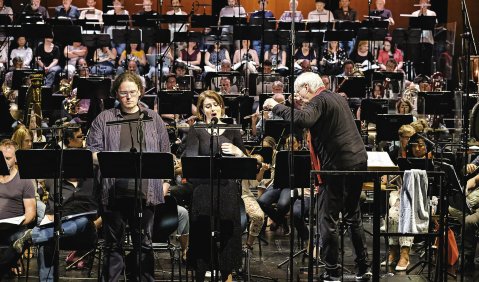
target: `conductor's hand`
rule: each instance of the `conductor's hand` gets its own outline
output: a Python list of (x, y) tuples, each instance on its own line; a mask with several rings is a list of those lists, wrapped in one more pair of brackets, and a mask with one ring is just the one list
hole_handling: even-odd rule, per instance
[(469, 165), (468, 163), (466, 168), (467, 174), (470, 174), (476, 171), (478, 167), (474, 164), (470, 163)]
[(263, 109), (266, 110), (271, 110), (278, 104), (280, 104), (273, 99), (274, 98), (269, 98), (267, 99), (266, 99), (263, 105)]
[(222, 151), (224, 154), (233, 155), (238, 157), (242, 157), (244, 154), (239, 148), (234, 145), (230, 143), (223, 143), (221, 146)]

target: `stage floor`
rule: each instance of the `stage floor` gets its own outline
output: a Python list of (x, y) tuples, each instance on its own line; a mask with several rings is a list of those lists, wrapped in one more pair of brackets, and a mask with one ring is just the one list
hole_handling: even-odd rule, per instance
[[(250, 264), (252, 275), (259, 275), (276, 279), (276, 281), (286, 281), (288, 264), (284, 264), (280, 269), (277, 265), (287, 259), (289, 254), (289, 237), (283, 235), (281, 228), (274, 232), (267, 230), (264, 238), (270, 243), (267, 245), (262, 244), (262, 258), (259, 254), (258, 243), (255, 244)], [(68, 252), (61, 251), (60, 273), (62, 281), (92, 281), (97, 279), (97, 270), (98, 260), (95, 259), (91, 278), (88, 278), (88, 271), (73, 270), (65, 271), (65, 261)], [(417, 269), (411, 275), (407, 275), (403, 272), (396, 273), (392, 268), (389, 273), (382, 266), (381, 281), (395, 282), (396, 281), (427, 281), (427, 267), (421, 275), (416, 275)], [(170, 281), (171, 270), (171, 266), (168, 253), (163, 251), (156, 254), (156, 273), (155, 278), (159, 281)], [(345, 267), (354, 272), (354, 257), (351, 242), (347, 234), (344, 239), (345, 249), (344, 259), (345, 261)], [(307, 266), (307, 259), (303, 260), (302, 254), (294, 259), (294, 277), (295, 281), (307, 281), (307, 273), (304, 273), (298, 268)], [(29, 281), (38, 281), (38, 277), (36, 257), (30, 260), (30, 266)], [(464, 281), (479, 281), (479, 268), (476, 263), (476, 271), (470, 275), (466, 276)], [(411, 266), (420, 260), (419, 255), (413, 250), (411, 253)], [(372, 237), (366, 234), (370, 259), (372, 258)], [(346, 272), (344, 274), (344, 281), (355, 281), (354, 273), (350, 274)], [(366, 219), (364, 225), (366, 230), (371, 231), (372, 227), (371, 221)], [(25, 281), (25, 276), (18, 278), (8, 278), (1, 281)], [(179, 282), (178, 269), (178, 264), (175, 264), (175, 273), (174, 280)], [(382, 239), (381, 255), (385, 258), (386, 250)], [(182, 281), (186, 281), (185, 267), (182, 265)], [(251, 281), (267, 281), (269, 280), (251, 277)], [(246, 281), (241, 277), (235, 276), (233, 281)], [(448, 281), (459, 281), (460, 277), (455, 278), (449, 277)], [(436, 271), (431, 268), (431, 276)], [(190, 272), (188, 281), (192, 281)], [(319, 268), (319, 274), (323, 270)], [(175, 245), (179, 242), (173, 242)]]

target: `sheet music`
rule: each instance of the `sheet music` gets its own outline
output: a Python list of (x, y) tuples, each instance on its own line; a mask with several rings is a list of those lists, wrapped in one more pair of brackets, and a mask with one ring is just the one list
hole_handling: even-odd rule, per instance
[(0, 224), (8, 224), (19, 225), (25, 220), (25, 216), (23, 215), (21, 216), (10, 218), (8, 218), (0, 220)]
[(392, 161), (387, 152), (367, 152), (368, 158), (367, 167), (368, 165), (368, 170), (378, 170), (376, 169), (385, 170), (399, 170), (399, 169)]

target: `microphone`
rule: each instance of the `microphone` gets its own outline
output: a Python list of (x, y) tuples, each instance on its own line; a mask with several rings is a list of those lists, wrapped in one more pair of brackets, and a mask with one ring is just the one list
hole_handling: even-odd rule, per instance
[(213, 117), (210, 122), (210, 123), (215, 125), (218, 124), (219, 120), (217, 117)]

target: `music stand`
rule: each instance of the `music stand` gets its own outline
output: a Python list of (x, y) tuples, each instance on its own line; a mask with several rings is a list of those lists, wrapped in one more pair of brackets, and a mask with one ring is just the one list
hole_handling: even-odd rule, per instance
[(361, 25), (361, 23), (352, 21), (337, 21), (336, 20), (335, 25), (336, 30), (349, 30), (354, 32), (354, 35), (360, 27)]
[[(278, 24), (277, 30), (284, 30), (289, 31), (291, 30), (292, 22), (285, 22), (279, 21)], [(306, 23), (299, 22), (295, 22), (294, 26), (294, 30), (296, 31), (300, 31), (305, 30), (306, 25), (304, 24)]]
[(264, 136), (270, 136), (274, 138), (277, 142), (278, 145), (283, 144), (283, 140), (285, 136), (289, 136), (291, 132), (290, 131), (290, 123), (289, 121), (281, 120), (265, 120), (264, 123)]
[(260, 26), (255, 26), (257, 25), (253, 26), (234, 26), (233, 31), (233, 40), (260, 40), (262, 36), (263, 28)]
[[(19, 150), (15, 153), (18, 165), (19, 173), (21, 179), (54, 179), (54, 239), (55, 251), (53, 255), (53, 277), (56, 282), (59, 276), (59, 251), (61, 231), (61, 205), (62, 195), (61, 182), (59, 183), (58, 179), (71, 178), (93, 178), (93, 157), (91, 151), (82, 149), (78, 150), (73, 149), (71, 150), (31, 149), (33, 150)], [(62, 126), (57, 129), (63, 129)]]
[(276, 29), (276, 22), (274, 17), (251, 17), (249, 21), (249, 25), (252, 26), (260, 26), (265, 30), (272, 30)]
[(112, 15), (104, 13), (102, 16), (104, 26), (128, 26), (130, 22), (129, 15)]
[(140, 178), (138, 170), (140, 163), (139, 153), (111, 151), (98, 152), (98, 159), (102, 178), (127, 178), (131, 179), (135, 178), (150, 179), (173, 179), (174, 177), (173, 155), (170, 153), (143, 152), (142, 161), (142, 173)]
[(84, 45), (90, 48), (94, 48), (95, 50), (100, 47), (105, 47), (110, 46), (111, 40), (110, 35), (108, 34), (82, 34), (82, 41)]
[(264, 44), (270, 44), (268, 45), (277, 44), (282, 44), (289, 41), (290, 32), (286, 30), (265, 30), (264, 33), (264, 39), (263, 37)]
[(360, 119), (363, 120), (370, 122), (376, 123), (376, 119), (378, 114), (386, 114), (388, 113), (389, 101), (388, 99), (363, 99), (361, 102), (361, 110)]
[(384, 114), (378, 114), (376, 118), (376, 131), (377, 133), (376, 138), (377, 142), (382, 141), (399, 141), (399, 136), (398, 131), (401, 126), (406, 124), (410, 124), (413, 120), (413, 116), (411, 115)]
[(191, 18), (191, 27), (194, 28), (208, 28), (212, 26), (216, 26), (218, 23), (218, 16), (212, 15), (192, 15)]
[(274, 182), (274, 188), (277, 189), (292, 188), (290, 189), (309, 187), (310, 183), (309, 173), (307, 172), (311, 171), (311, 160), (309, 151), (294, 151), (294, 172), (293, 172), (295, 176), (294, 187), (290, 187), (289, 178), (290, 173), (289, 168), (289, 155), (290, 151), (279, 151), (276, 155), (276, 160)]
[(419, 16), (417, 17), (409, 17), (409, 27), (412, 28), (417, 28), (423, 30), (429, 30), (433, 31), (435, 28), (437, 20), (436, 16)]
[[(215, 160), (216, 169), (214, 175), (222, 179), (256, 179), (256, 159), (245, 157), (239, 157), (223, 156)], [(183, 177), (195, 179), (209, 179), (210, 173), (210, 156), (198, 156), (196, 157), (181, 157)]]
[(193, 95), (191, 91), (160, 91), (158, 97), (158, 114), (183, 114), (190, 115), (192, 114), (191, 109), (192, 109)]
[(388, 30), (383, 28), (373, 28), (369, 29), (364, 27), (359, 29), (358, 28), (357, 37), (358, 40), (379, 41), (384, 41), (384, 39), (387, 35)]
[(92, 31), (99, 32), (101, 31), (101, 26), (102, 28), (103, 23), (98, 20), (100, 19), (78, 19), (77, 21), (76, 19), (76, 24), (80, 26), (85, 30), (92, 32)]
[(160, 22), (163, 22), (163, 16), (150, 14), (135, 14), (131, 16), (132, 20), (132, 25), (136, 27), (156, 27), (160, 25)]
[(24, 81), (32, 74), (38, 74), (42, 73), (42, 71), (33, 69), (22, 69), (20, 70), (13, 70), (12, 81), (12, 90), (18, 90), (23, 86), (25, 85)]
[(10, 15), (4, 14), (0, 14), (0, 26), (5, 27), (12, 24), (12, 19), (11, 21)]
[(77, 98), (82, 99), (94, 99), (92, 100), (101, 99), (106, 99), (110, 97), (111, 79), (109, 78), (100, 78), (100, 79), (92, 77), (90, 78), (85, 78), (81, 77), (77, 79), (78, 83)]
[(120, 44), (124, 43), (128, 45), (128, 44), (133, 43), (140, 44), (141, 42), (141, 30), (121, 29), (113, 29), (112, 33), (113, 35), (113, 42), (116, 44)]
[(433, 166), (433, 160), (431, 159), (417, 158), (413, 158), (407, 157), (409, 158), (398, 158), (397, 160), (399, 168), (402, 171), (414, 169), (427, 170), (427, 168), (432, 168)]
[(174, 34), (174, 38), (173, 42), (201, 42), (202, 40), (202, 34), (199, 32), (175, 32)]
[(221, 17), (220, 20), (221, 25), (228, 26), (237, 26), (239, 25), (246, 26), (248, 25), (246, 17)]
[(170, 43), (171, 37), (170, 39), (171, 35), (170, 30), (166, 29), (150, 28), (143, 28), (142, 30), (142, 34), (143, 42), (150, 44), (159, 43)]
[(453, 115), (455, 114), (451, 112), (451, 108), (454, 104), (454, 97), (452, 92), (418, 92), (417, 106), (417, 110), (418, 114), (443, 115), (449, 114)]
[(252, 109), (254, 101), (254, 97), (239, 95), (222, 95), (225, 105), (226, 109), (226, 113), (228, 116), (236, 119), (238, 123), (242, 123), (244, 117), (248, 116), (252, 114)]
[[(349, 76), (351, 77), (347, 77), (347, 79), (336, 92), (342, 92), (346, 93), (349, 98), (365, 98), (366, 96), (366, 89), (368, 85), (368, 80), (367, 82), (366, 77), (353, 77)], [(346, 79), (345, 77), (337, 77), (338, 79), (338, 86), (342, 83), (344, 79)]]
[(354, 31), (350, 30), (327, 30), (326, 32), (325, 30), (324, 41), (351, 41), (354, 37)]
[(306, 27), (307, 29), (311, 31), (315, 30), (331, 30), (333, 27), (333, 22), (322, 22), (319, 21), (315, 22), (307, 22)]
[(298, 31), (296, 34), (296, 42), (300, 43), (305, 42), (317, 44), (317, 45), (321, 45), (323, 42), (324, 37), (324, 33), (319, 31)]

